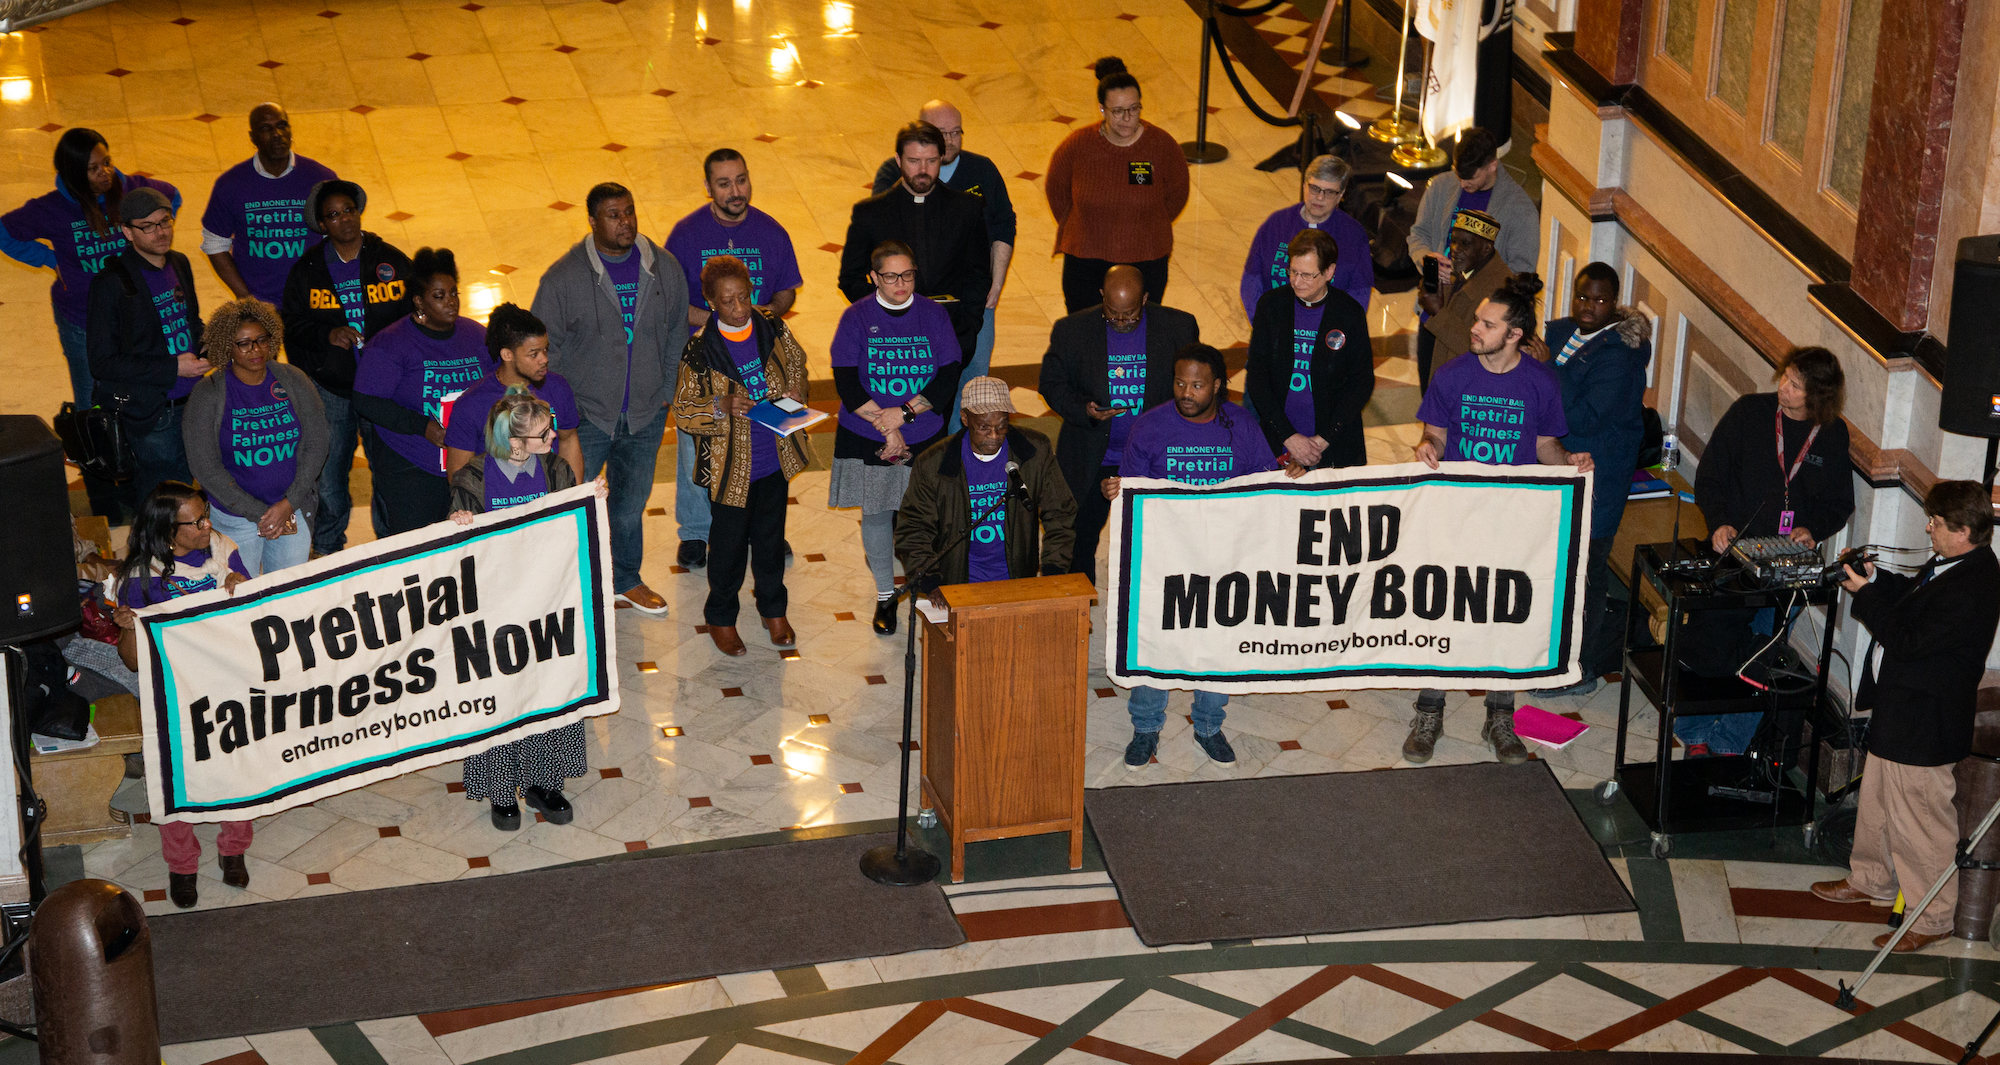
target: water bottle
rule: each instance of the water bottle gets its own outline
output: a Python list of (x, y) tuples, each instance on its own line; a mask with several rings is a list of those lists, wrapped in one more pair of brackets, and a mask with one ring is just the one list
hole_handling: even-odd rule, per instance
[(1673, 434), (1666, 434), (1662, 440), (1661, 465), (1663, 470), (1676, 470), (1679, 451), (1678, 438)]

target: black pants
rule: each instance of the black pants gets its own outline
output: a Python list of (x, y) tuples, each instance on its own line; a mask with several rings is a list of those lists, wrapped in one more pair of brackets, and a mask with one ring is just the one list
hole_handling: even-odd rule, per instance
[[(1062, 275), (1062, 285), (1067, 313), (1072, 314), (1103, 302), (1101, 291), (1106, 273), (1116, 262), (1065, 254)], [(1162, 304), (1169, 273), (1167, 256), (1162, 258), (1129, 264), (1141, 271), (1149, 301), (1156, 305)]]
[(1590, 539), (1585, 579), (1583, 625), (1579, 657), (1580, 668), (1585, 679), (1594, 678), (1621, 669), (1623, 641), (1618, 622), (1624, 617), (1622, 612), (1615, 616), (1607, 609), (1609, 576), (1608, 559), (1615, 537), (1603, 536)]
[(385, 535), (420, 529), (447, 519), (449, 510), (449, 483), (441, 474), (417, 467), (380, 439), (375, 426), (367, 424), (362, 431), (364, 451), (370, 467), (373, 515), (377, 529)]
[(1095, 584), (1095, 560), (1102, 533), (1107, 521), (1111, 503), (1104, 496), (1101, 485), (1102, 480), (1118, 476), (1118, 466), (1102, 465), (1088, 484), (1074, 490), (1077, 506), (1074, 522), (1075, 541), (1070, 572), (1085, 575)]
[(1436, 336), (1420, 323), (1417, 329), (1416, 351), (1420, 391), (1420, 399), (1426, 390), (1433, 369), (1432, 364)]
[(748, 567), (754, 575), (754, 597), (760, 618), (786, 617), (789, 594), (784, 583), (784, 545), (787, 510), (788, 482), (780, 471), (750, 482), (744, 508), (712, 502), (708, 568), (709, 594), (704, 607), (704, 622), (711, 626), (736, 626), (739, 610), (739, 593)]

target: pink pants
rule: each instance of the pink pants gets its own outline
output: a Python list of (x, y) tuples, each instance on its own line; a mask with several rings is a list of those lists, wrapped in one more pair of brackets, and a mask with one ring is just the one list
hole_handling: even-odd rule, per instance
[[(165, 822), (159, 824), (162, 842), (162, 853), (171, 873), (192, 874), (198, 870), (201, 855), (199, 843), (192, 824), (184, 822)], [(217, 843), (219, 855), (242, 855), (250, 845), (253, 837), (253, 826), (251, 821), (229, 821), (221, 823)]]

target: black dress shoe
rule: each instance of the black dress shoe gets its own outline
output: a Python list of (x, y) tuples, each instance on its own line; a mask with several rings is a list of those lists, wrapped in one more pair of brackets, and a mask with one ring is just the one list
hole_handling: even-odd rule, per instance
[(708, 556), (708, 549), (705, 541), (689, 540), (680, 542), (677, 555), (677, 564), (690, 569), (706, 567)]
[(192, 873), (184, 874), (169, 872), (169, 897), (176, 907), (186, 909), (194, 907), (198, 901), (197, 874)]
[(220, 855), (218, 859), (219, 866), (223, 874), (223, 881), (226, 885), (240, 889), (248, 888), (249, 876), (243, 855)]
[(504, 831), (514, 831), (519, 829), (521, 822), (521, 811), (519, 805), (515, 803), (500, 804), (493, 803), (491, 815), (494, 826), (498, 829)]
[(530, 786), (522, 789), (522, 795), (528, 805), (542, 814), (549, 823), (560, 825), (570, 823), (574, 816), (574, 809), (560, 790)]
[(872, 624), (875, 632), (882, 635), (891, 635), (897, 632), (897, 599), (892, 598), (885, 600), (878, 599), (875, 610)]

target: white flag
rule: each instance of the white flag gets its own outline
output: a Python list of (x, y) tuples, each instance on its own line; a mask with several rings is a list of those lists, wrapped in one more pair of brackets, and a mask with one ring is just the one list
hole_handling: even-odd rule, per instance
[(1422, 121), (1424, 130), (1434, 143), (1442, 142), (1473, 126), (1477, 75), (1477, 55), (1480, 32), (1480, 0), (1421, 0), (1414, 14), (1414, 29), (1434, 43), (1426, 83)]

